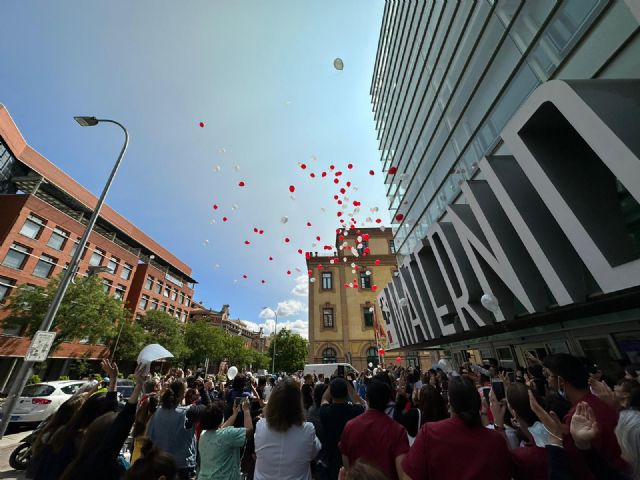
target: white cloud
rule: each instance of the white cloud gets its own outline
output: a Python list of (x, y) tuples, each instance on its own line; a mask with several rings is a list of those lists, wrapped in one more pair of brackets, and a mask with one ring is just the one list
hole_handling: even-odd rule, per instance
[(289, 299), (278, 303), (277, 310), (278, 316), (286, 317), (291, 316), (297, 315), (300, 313), (307, 312), (308, 310), (307, 304), (295, 299)]
[(309, 283), (308, 276), (304, 275), (301, 275), (295, 278), (296, 283), (295, 287), (292, 289), (291, 293), (297, 296), (308, 297), (309, 287)]
[[(287, 329), (302, 336), (306, 339), (308, 339), (308, 321), (306, 320), (299, 319), (293, 321), (289, 320), (284, 322), (278, 321), (278, 332), (282, 329)], [(262, 326), (263, 330), (263, 335), (268, 336), (274, 331), (275, 325), (275, 319), (267, 319), (266, 321), (260, 324), (248, 321), (242, 321), (246, 324), (248, 328), (257, 332)]]

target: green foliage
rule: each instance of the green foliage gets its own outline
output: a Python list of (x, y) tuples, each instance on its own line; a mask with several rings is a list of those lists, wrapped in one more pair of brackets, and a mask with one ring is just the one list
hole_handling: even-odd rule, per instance
[(128, 380), (132, 380), (135, 381), (136, 379), (135, 375), (133, 374), (129, 374), (127, 377)]
[(274, 349), (274, 342), (276, 351), (275, 369), (276, 373), (282, 371), (291, 373), (304, 368), (305, 361), (308, 354), (308, 341), (298, 334), (294, 333), (287, 329), (282, 329), (276, 334), (275, 341), (273, 337), (269, 346), (269, 356), (272, 360)]
[(167, 313), (157, 310), (149, 310), (141, 319), (136, 322), (145, 332), (145, 344), (152, 343), (157, 343), (161, 345), (174, 355), (175, 359), (181, 359), (188, 355), (188, 350), (185, 344), (184, 332), (181, 324), (173, 317)]
[(120, 336), (116, 347), (115, 342), (115, 337), (113, 337), (111, 350), (115, 347), (115, 353), (114, 358), (116, 362), (129, 361), (135, 361), (141, 349), (148, 343), (159, 343), (157, 342), (148, 342), (148, 335), (139, 323), (130, 319), (126, 319), (118, 328), (121, 327)]
[(30, 385), (40, 383), (42, 381), (40, 376), (36, 374), (35, 374), (31, 376), (27, 382), (27, 385)]
[[(86, 339), (92, 344), (113, 336), (115, 328), (114, 324), (129, 316), (129, 312), (123, 309), (122, 302), (104, 292), (102, 280), (96, 276), (82, 278), (78, 277), (75, 284), (70, 284), (59, 309), (53, 325), (57, 333), (55, 342), (56, 346), (65, 341), (71, 341), (77, 339)], [(44, 287), (25, 285), (17, 287), (15, 293), (11, 296), (8, 304), (5, 308), (10, 311), (10, 316), (4, 321), (11, 326), (27, 326), (28, 334), (32, 336), (37, 330), (42, 321), (59, 285), (60, 277), (53, 279)]]
[(217, 363), (225, 357), (223, 352), (226, 334), (222, 329), (214, 326), (203, 319), (189, 322), (185, 327), (185, 343), (188, 345), (189, 351), (185, 358), (188, 364), (198, 366), (204, 364), (207, 358), (213, 363)]
[(83, 358), (74, 359), (70, 367), (70, 371), (74, 377), (80, 379), (86, 376), (90, 368), (87, 359)]
[(59, 376), (58, 380), (61, 381), (70, 380), (70, 377), (67, 375), (62, 375), (60, 376)]
[(262, 369), (269, 369), (271, 366), (271, 357), (266, 354), (262, 353), (252, 350), (251, 352), (252, 356), (251, 360), (251, 364), (255, 370)]

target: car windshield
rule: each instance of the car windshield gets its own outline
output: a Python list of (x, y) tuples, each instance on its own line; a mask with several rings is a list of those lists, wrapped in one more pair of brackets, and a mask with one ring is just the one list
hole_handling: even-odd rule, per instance
[(61, 388), (62, 392), (66, 394), (72, 395), (76, 393), (83, 385), (83, 383), (78, 383), (69, 385), (66, 386)]
[(42, 384), (38, 384), (34, 385), (30, 385), (25, 387), (22, 393), (22, 396), (27, 397), (34, 397), (49, 396), (55, 391), (55, 387), (50, 385)]

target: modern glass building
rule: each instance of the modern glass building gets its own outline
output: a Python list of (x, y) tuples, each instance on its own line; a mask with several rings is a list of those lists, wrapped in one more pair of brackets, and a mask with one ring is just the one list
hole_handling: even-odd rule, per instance
[[(640, 361), (640, 307), (639, 294), (640, 194), (630, 182), (637, 170), (640, 108), (640, 7), (637, 1), (565, 0), (386, 1), (371, 88), (371, 95), (383, 166), (386, 176), (389, 209), (397, 224), (395, 240), (401, 272), (379, 297), (395, 347), (443, 349), (459, 362), (469, 354), (499, 359), (508, 366), (523, 363), (525, 352), (569, 351), (586, 356), (612, 370), (617, 362)], [(616, 158), (610, 158), (612, 141), (623, 147)]]

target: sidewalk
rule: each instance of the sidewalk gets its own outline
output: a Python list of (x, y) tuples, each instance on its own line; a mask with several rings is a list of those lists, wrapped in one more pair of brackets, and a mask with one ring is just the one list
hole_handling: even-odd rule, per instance
[(28, 436), (31, 432), (31, 430), (25, 431), (4, 436), (0, 441), (0, 449), (6, 449), (4, 448), (14, 447), (21, 442), (22, 439)]

